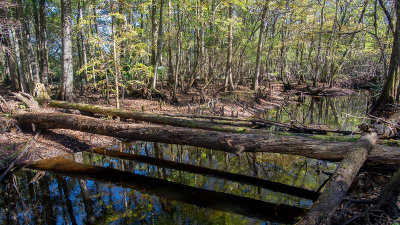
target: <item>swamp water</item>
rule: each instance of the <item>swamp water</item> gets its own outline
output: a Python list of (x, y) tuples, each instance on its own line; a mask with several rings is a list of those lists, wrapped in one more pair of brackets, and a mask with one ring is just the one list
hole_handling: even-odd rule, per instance
[[(308, 210), (317, 196), (316, 192), (329, 177), (320, 171), (333, 172), (337, 164), (297, 156), (263, 153), (244, 153), (240, 156), (223, 152), (189, 146), (142, 142), (132, 142), (100, 149), (95, 149), (40, 162), (23, 169), (8, 178), (0, 188), (0, 224), (236, 224), (264, 224), (293, 223), (301, 218)], [(313, 99), (307, 97), (303, 105), (290, 105), (280, 109), (274, 109), (262, 115), (266, 118), (287, 122), (294, 119), (304, 124), (324, 123), (334, 127), (353, 131), (365, 113), (366, 100), (363, 93), (350, 97)]]
[[(337, 129), (347, 131), (355, 131), (358, 124), (362, 123), (365, 119), (366, 112), (368, 107), (368, 101), (370, 97), (370, 93), (367, 91), (357, 91), (356, 93), (347, 96), (333, 97), (309, 96), (305, 96), (302, 103), (292, 104), (285, 106), (272, 109), (260, 114), (260, 118), (289, 124), (311, 126), (315, 128), (324, 128), (328, 127), (333, 129)], [(273, 130), (279, 130), (279, 128), (273, 128)]]
[[(281, 223), (292, 223), (301, 217), (311, 205), (316, 196), (315, 192), (328, 177), (318, 170), (332, 172), (335, 168), (335, 164), (306, 158), (265, 153), (245, 153), (240, 156), (222, 152), (193, 147), (155, 143), (137, 142), (84, 152), (44, 161), (22, 170), (11, 176), (1, 188), (0, 209), (1, 224), (81, 224), (85, 223), (102, 224), (266, 224), (270, 221)], [(152, 163), (145, 162), (155, 158), (159, 159)], [(137, 160), (128, 160), (130, 154)]]

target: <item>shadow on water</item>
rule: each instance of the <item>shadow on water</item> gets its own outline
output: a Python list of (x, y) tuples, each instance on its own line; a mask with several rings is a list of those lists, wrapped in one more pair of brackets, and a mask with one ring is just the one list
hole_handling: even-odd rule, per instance
[[(367, 91), (359, 91), (352, 95), (335, 97), (305, 96), (302, 103), (298, 103), (272, 109), (260, 114), (261, 118), (290, 124), (310, 126), (314, 128), (329, 128), (347, 131), (354, 131), (358, 124), (362, 123), (366, 114), (368, 106), (368, 101), (370, 97), (370, 93)], [(273, 130), (280, 130), (274, 127)]]
[(218, 151), (187, 146), (140, 142), (134, 142), (89, 151), (43, 161), (34, 164), (10, 177), (1, 188), (0, 204), (4, 207), (0, 209), (1, 224), (110, 224), (266, 224), (268, 220), (277, 223), (293, 223), (302, 217), (317, 196), (316, 191), (328, 177), (318, 170), (333, 171), (337, 164), (294, 156), (264, 153), (245, 153), (240, 156)]

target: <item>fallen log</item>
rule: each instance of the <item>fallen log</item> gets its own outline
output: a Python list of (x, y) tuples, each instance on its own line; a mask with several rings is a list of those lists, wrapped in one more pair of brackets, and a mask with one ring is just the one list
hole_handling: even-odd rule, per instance
[[(54, 107), (68, 109), (72, 109), (81, 110), (87, 112), (115, 116), (119, 117), (123, 119), (133, 119), (139, 121), (143, 121), (152, 123), (170, 125), (182, 127), (195, 128), (218, 131), (238, 133), (245, 133), (250, 131), (251, 129), (247, 127), (223, 126), (209, 122), (192, 120), (193, 119), (178, 118), (143, 112), (133, 111), (93, 105), (88, 104), (70, 103), (62, 101), (50, 100), (42, 99), (38, 99), (39, 104), (47, 103), (49, 107)], [(259, 130), (254, 132), (260, 132)]]
[(72, 161), (63, 157), (60, 157), (38, 162), (27, 167), (33, 169), (51, 171), (82, 179), (88, 179), (107, 183), (111, 183), (143, 192), (156, 195), (170, 200), (174, 200), (212, 209), (224, 211), (229, 211), (249, 217), (255, 217), (263, 220), (267, 220), (282, 223), (295, 223), (300, 217), (304, 215), (307, 209), (297, 207), (284, 204), (276, 204), (245, 197), (193, 187), (156, 178), (139, 175), (124, 171), (108, 168), (92, 166)]
[(275, 121), (256, 118), (251, 118), (247, 119), (226, 117), (199, 115), (181, 115), (161, 114), (157, 114), (119, 109), (88, 104), (72, 103), (61, 101), (42, 99), (37, 99), (40, 104), (48, 104), (48, 106), (52, 107), (68, 109), (74, 109), (87, 112), (115, 116), (125, 119), (131, 119), (153, 123), (170, 125), (182, 127), (196, 128), (210, 130), (238, 133), (267, 133), (267, 130), (251, 129), (255, 127), (266, 127), (275, 126), (280, 127), (292, 132), (317, 134), (338, 133), (347, 135), (356, 133), (351, 131), (329, 130), (316, 129), (305, 127), (300, 127)]
[(301, 221), (297, 223), (298, 225), (319, 224), (330, 224), (329, 220), (332, 214), (334, 213), (337, 206), (344, 198), (351, 184), (366, 160), (367, 160), (368, 155), (373, 149), (378, 137), (376, 133), (372, 133), (362, 137), (348, 152), (346, 156), (337, 167), (333, 175), (322, 192), (317, 201), (313, 204), (311, 209)]
[(233, 173), (217, 170), (205, 167), (182, 163), (151, 157), (141, 155), (131, 154), (126, 153), (117, 151), (109, 150), (104, 149), (106, 148), (95, 148), (87, 151), (106, 156), (116, 158), (136, 161), (167, 168), (191, 172), (194, 173), (213, 176), (237, 182), (244, 183), (272, 190), (272, 191), (284, 193), (291, 195), (296, 196), (307, 199), (316, 200), (318, 196), (319, 196), (317, 192), (272, 181), (260, 179), (260, 178), (248, 176), (240, 174)]
[[(132, 124), (120, 122), (103, 120), (84, 116), (61, 113), (28, 113), (15, 115), (15, 118), (21, 127), (30, 127), (33, 122), (38, 128), (51, 129), (68, 129), (133, 140), (149, 141), (174, 144), (190, 145), (239, 154), (243, 152), (266, 152), (298, 155), (322, 160), (339, 161), (345, 158), (347, 151), (353, 147), (355, 143), (347, 142), (339, 142), (327, 141), (298, 136), (277, 135), (273, 133), (257, 134), (239, 134), (205, 130), (146, 124)], [(400, 148), (378, 146), (380, 147), (373, 150), (368, 158), (367, 163), (382, 165), (400, 163)]]

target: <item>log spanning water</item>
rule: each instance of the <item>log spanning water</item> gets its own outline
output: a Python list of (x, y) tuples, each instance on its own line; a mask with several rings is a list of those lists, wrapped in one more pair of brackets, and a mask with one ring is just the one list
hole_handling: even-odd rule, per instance
[[(339, 161), (346, 157), (346, 153), (354, 146), (354, 143), (348, 142), (338, 142), (318, 140), (300, 136), (291, 136), (277, 135), (272, 133), (260, 134), (242, 134), (176, 127), (159, 125), (126, 123), (99, 119), (84, 116), (61, 113), (28, 113), (15, 116), (20, 126), (30, 127), (33, 122), (38, 128), (51, 129), (69, 129), (127, 139), (175, 144), (189, 145), (224, 151), (239, 154), (243, 152), (266, 152), (298, 155), (322, 160)], [(369, 155), (366, 163), (385, 165), (389, 163), (400, 163), (400, 152), (399, 148), (392, 148), (380, 146), (376, 146)]]
[(366, 160), (369, 154), (373, 149), (378, 138), (376, 133), (371, 133), (361, 138), (348, 152), (345, 158), (340, 163), (318, 199), (312, 206), (312, 207), (305, 217), (297, 225), (320, 224), (330, 224), (328, 221), (332, 214), (334, 213), (337, 206), (344, 198), (351, 184)]
[(143, 121), (158, 124), (162, 124), (182, 127), (202, 129), (217, 131), (237, 133), (270, 133), (267, 130), (253, 129), (255, 127), (262, 127), (277, 126), (293, 132), (326, 134), (327, 132), (338, 133), (349, 135), (355, 133), (350, 131), (328, 130), (315, 129), (304, 127), (299, 127), (292, 125), (269, 120), (253, 118), (239, 118), (215, 116), (195, 115), (164, 115), (145, 112), (132, 111), (101, 106), (88, 104), (72, 103), (62, 101), (43, 99), (37, 99), (40, 104), (46, 104), (51, 107), (80, 110), (87, 113), (108, 115), (115, 116), (125, 119), (132, 119), (138, 121)]
[(307, 211), (307, 209), (281, 204), (276, 204), (245, 197), (197, 188), (160, 179), (139, 175), (124, 171), (108, 168), (92, 166), (72, 161), (63, 157), (53, 158), (54, 159), (40, 161), (29, 166), (29, 168), (56, 172), (68, 176), (98, 181), (108, 183), (112, 183), (117, 185), (152, 194), (172, 200), (180, 201), (202, 207), (224, 211), (228, 211), (247, 216), (281, 223), (293, 223), (299, 220)]

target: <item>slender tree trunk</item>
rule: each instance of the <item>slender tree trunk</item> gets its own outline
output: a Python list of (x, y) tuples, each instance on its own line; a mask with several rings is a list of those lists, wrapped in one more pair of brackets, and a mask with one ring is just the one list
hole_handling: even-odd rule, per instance
[(39, 78), (43, 68), (40, 62), (41, 58), (41, 48), (40, 29), (39, 10), (39, 1), (37, 0), (33, 0), (32, 3), (32, 9), (34, 20), (35, 35), (36, 41), (36, 60), (38, 63), (38, 68)]
[(177, 6), (177, 20), (178, 28), (176, 36), (177, 40), (177, 48), (178, 48), (176, 52), (174, 78), (174, 87), (172, 99), (175, 102), (177, 102), (177, 98), (176, 96), (178, 87), (179, 77), (179, 70), (181, 54), (181, 44), (182, 40), (181, 27), (181, 21), (180, 4), (178, 1)]
[(157, 11), (157, 0), (152, 0), (151, 13), (151, 17), (152, 31), (151, 35), (152, 39), (151, 58), (151, 64), (153, 68), (153, 76), (154, 76), (151, 82), (150, 87), (155, 89), (157, 80), (157, 34), (157, 21), (156, 17)]
[(320, 63), (321, 41), (322, 43), (322, 34), (324, 23), (325, 15), (324, 17), (325, 5), (326, 1), (324, 0), (323, 1), (320, 16), (320, 31), (318, 43), (317, 52), (315, 63), (314, 75), (313, 80), (313, 86), (316, 87), (317, 85), (318, 76)]
[(151, 87), (152, 89), (156, 89), (156, 85), (158, 76), (158, 68), (161, 64), (162, 49), (163, 39), (162, 41), (163, 35), (163, 12), (164, 0), (160, 0), (160, 12), (159, 17), (157, 41), (156, 60), (154, 66), (154, 74)]
[[(76, 42), (77, 46), (78, 54), (78, 67), (79, 69), (82, 68), (83, 63), (82, 62), (82, 57), (81, 42), (80, 37), (78, 37)], [(78, 73), (78, 75), (80, 86), (80, 94), (82, 97), (83, 93), (83, 82), (81, 78), (81, 73)], [(78, 13), (77, 18), (77, 25), (75, 31), (75, 32), (79, 33), (79, 28), (81, 25), (80, 15)], [(82, 11), (81, 10), (80, 0), (79, 2), (78, 0), (78, 12)]]
[(22, 92), (29, 92), (29, 90), (26, 79), (25, 74), (25, 69), (23, 65), (22, 59), (24, 55), (20, 49), (20, 40), (21, 38), (19, 33), (20, 32), (13, 29), (10, 33), (11, 41), (12, 44), (13, 42), (13, 55), (14, 55), (17, 62), (17, 66), (19, 85), (19, 90)]
[(394, 36), (394, 40), (390, 62), (387, 77), (380, 95), (378, 100), (374, 104), (374, 106), (371, 112), (376, 114), (384, 108), (386, 104), (390, 103), (394, 103), (399, 94), (398, 91), (399, 86), (400, 66), (400, 2), (395, 0), (395, 9), (397, 18), (396, 23)]
[(62, 26), (63, 30), (62, 47), (62, 53), (63, 57), (62, 61), (62, 72), (63, 76), (62, 89), (62, 100), (72, 101), (73, 95), (73, 75), (72, 52), (72, 37), (71, 33), (72, 25), (72, 17), (71, 0), (61, 0), (61, 4)]
[[(117, 52), (116, 48), (117, 48), (116, 44), (115, 35), (115, 24), (114, 26), (115, 21), (115, 17), (113, 15), (112, 20), (112, 32), (113, 50), (113, 56), (114, 68), (115, 72), (114, 75), (115, 83), (115, 87), (116, 93), (115, 91), (116, 108), (119, 108), (119, 86), (118, 82), (119, 76), (119, 66), (117, 60)], [(112, 9), (111, 10), (112, 12)]]
[(79, 17), (80, 25), (79, 23), (80, 28), (79, 32), (80, 38), (80, 44), (82, 53), (81, 55), (82, 59), (81, 66), (82, 66), (86, 69), (80, 74), (81, 88), (81, 93), (83, 94), (84, 91), (83, 86), (84, 80), (87, 84), (87, 63), (86, 44), (85, 39), (83, 26), (82, 22), (83, 18), (83, 10), (81, 5), (81, 1), (78, 2)]
[[(168, 38), (168, 80), (171, 82), (174, 78), (174, 67), (172, 58), (173, 58), (172, 42), (172, 38), (171, 34)], [(172, 9), (171, 0), (168, 0), (168, 32), (172, 33), (172, 18), (173, 20)]]
[(29, 80), (30, 75), (29, 70), (28, 55), (28, 51), (26, 35), (24, 15), (23, 5), (21, 0), (18, 0), (17, 15), (17, 17), (21, 25), (20, 28), (17, 28), (16, 37), (18, 41), (15, 43), (16, 49), (16, 53), (19, 53), (20, 61), (19, 59), (20, 75), (20, 83), (22, 84), (21, 89), (24, 92), (29, 92), (30, 90)]
[(228, 45), (227, 52), (227, 58), (225, 74), (225, 83), (224, 87), (225, 91), (233, 91), (234, 89), (233, 79), (232, 70), (232, 55), (233, 35), (233, 20), (232, 22), (233, 16), (233, 3), (229, 3), (228, 12), (228, 18), (230, 18), (229, 25)]
[(264, 5), (262, 13), (261, 24), (259, 33), (259, 37), (257, 49), (256, 62), (256, 66), (255, 73), (253, 77), (252, 89), (254, 90), (258, 90), (260, 71), (261, 63), (261, 54), (263, 46), (263, 42), (265, 29), (265, 22), (267, 13), (268, 5), (268, 0)]
[(48, 60), (47, 39), (47, 32), (46, 19), (45, 0), (39, 0), (39, 8), (40, 28), (40, 53), (41, 51), (39, 62), (41, 70), (40, 69), (40, 74), (41, 82), (45, 85), (49, 84), (48, 83)]
[(9, 76), (12, 91), (19, 91), (18, 69), (18, 65), (17, 64), (16, 59), (13, 53), (13, 48), (10, 41), (10, 34), (12, 34), (8, 31), (4, 31), (5, 34), (1, 40), (2, 43), (5, 47), (5, 62)]

